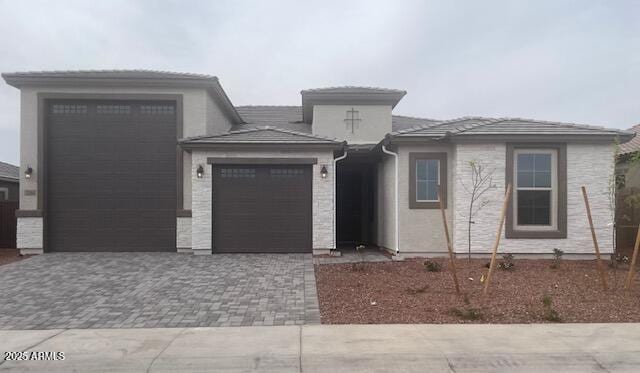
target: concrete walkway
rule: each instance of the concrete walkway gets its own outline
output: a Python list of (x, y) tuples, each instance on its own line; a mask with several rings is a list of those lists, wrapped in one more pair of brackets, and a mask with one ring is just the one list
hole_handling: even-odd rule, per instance
[(135, 329), (101, 329), (26, 331), (0, 331), (0, 351), (61, 351), (65, 353), (64, 361), (6, 361), (0, 364), (0, 371), (93, 372), (103, 371), (152, 372), (202, 372), (206, 371), (255, 372), (545, 372), (640, 372), (640, 324), (549, 324), (543, 325), (367, 325), (323, 326), (317, 325), (270, 327)]

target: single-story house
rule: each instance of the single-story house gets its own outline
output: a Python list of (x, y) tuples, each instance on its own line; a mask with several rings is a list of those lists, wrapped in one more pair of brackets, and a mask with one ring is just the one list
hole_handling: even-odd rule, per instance
[(403, 256), (438, 256), (447, 252), (439, 203), (445, 206), (456, 252), (467, 253), (471, 170), (470, 163), (480, 164), (491, 179), (480, 203), (482, 208), (473, 218), (471, 251), (478, 256), (490, 252), (507, 183), (513, 183), (513, 200), (509, 207), (500, 251), (525, 255), (548, 254), (556, 247), (575, 257), (590, 256), (593, 250), (580, 187), (587, 186), (602, 252), (612, 252), (610, 187), (615, 141), (626, 142), (634, 136), (631, 132), (584, 125), (515, 118), (469, 117), (441, 120), (394, 115), (394, 109), (407, 92), (401, 90), (363, 87), (340, 87), (302, 90), (300, 106), (234, 106), (215, 76), (140, 70), (6, 73), (2, 75), (8, 84), (21, 90), (21, 158), (20, 209), (18, 213), (18, 248), (28, 254), (56, 251), (175, 251), (199, 254), (249, 252), (307, 252), (321, 255), (341, 245), (373, 244)]
[(11, 164), (0, 161), (0, 201), (17, 201), (19, 196), (19, 167), (15, 166)]

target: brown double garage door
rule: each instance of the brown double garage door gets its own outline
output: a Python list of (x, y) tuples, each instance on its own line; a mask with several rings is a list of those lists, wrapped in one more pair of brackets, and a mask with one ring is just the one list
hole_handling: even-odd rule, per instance
[(213, 240), (214, 252), (271, 252), (275, 253), (294, 252), (312, 252), (312, 167), (308, 165), (249, 165), (213, 165)]

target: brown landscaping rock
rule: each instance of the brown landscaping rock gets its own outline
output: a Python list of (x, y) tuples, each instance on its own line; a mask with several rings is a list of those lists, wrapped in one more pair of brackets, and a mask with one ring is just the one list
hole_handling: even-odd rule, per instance
[(640, 322), (640, 284), (637, 280), (633, 288), (627, 295), (623, 289), (627, 266), (622, 266), (617, 269), (607, 268), (610, 291), (604, 291), (599, 281), (594, 261), (563, 261), (557, 269), (551, 269), (552, 260), (514, 260), (515, 266), (512, 270), (495, 269), (487, 298), (483, 303), (481, 278), (487, 271), (484, 258), (468, 262), (465, 258), (456, 261), (463, 297), (456, 296), (452, 279), (446, 260), (436, 259), (443, 267), (442, 272), (427, 272), (424, 268), (422, 259), (398, 262), (364, 263), (364, 270), (354, 271), (350, 264), (332, 264), (316, 265), (315, 269), (322, 321), (326, 324), (413, 323), (529, 323), (550, 322), (541, 299), (546, 293), (552, 300), (551, 308), (556, 311), (562, 322)]
[(27, 256), (21, 256), (19, 255), (19, 251), (16, 249), (0, 249), (0, 265), (6, 264), (20, 260), (29, 257)]

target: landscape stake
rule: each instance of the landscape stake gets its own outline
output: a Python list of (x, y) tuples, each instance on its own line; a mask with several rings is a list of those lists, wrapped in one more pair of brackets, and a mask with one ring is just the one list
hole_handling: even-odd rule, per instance
[(596, 260), (597, 268), (599, 272), (601, 278), (603, 289), (607, 291), (608, 286), (603, 266), (601, 260), (599, 248), (595, 231), (592, 218), (590, 207), (586, 190), (586, 189), (583, 185), (581, 188), (586, 208), (589, 223), (596, 256)]
[(489, 269), (485, 283), (483, 291), (483, 297), (486, 296), (491, 278), (495, 265), (496, 256), (505, 219), (505, 216), (511, 194), (512, 185), (509, 183), (506, 191), (503, 203), (500, 220), (496, 236), (495, 245), (494, 243)]
[(629, 266), (629, 270), (627, 276), (624, 288), (628, 291), (631, 287), (632, 282), (635, 272), (634, 272), (638, 254), (640, 243), (640, 225), (639, 225), (635, 242), (634, 250), (632, 256), (631, 262)]
[(450, 262), (451, 269), (456, 290), (456, 292), (459, 296), (461, 293), (456, 270), (455, 261), (452, 244), (449, 233), (448, 225), (443, 205), (441, 195), (443, 197), (442, 188), (439, 184), (438, 189), (439, 205), (442, 217), (447, 245), (449, 254)]

